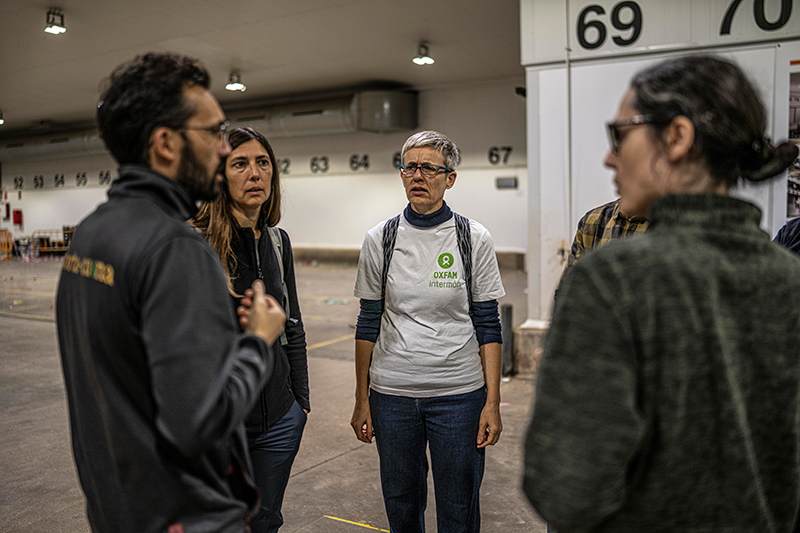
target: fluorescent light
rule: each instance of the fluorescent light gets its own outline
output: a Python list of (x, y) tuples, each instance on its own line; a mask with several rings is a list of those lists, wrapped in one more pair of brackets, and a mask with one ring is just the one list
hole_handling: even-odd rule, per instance
[(425, 65), (434, 64), (434, 60), (429, 54), (427, 43), (423, 41), (418, 46), (417, 56), (412, 59), (413, 62), (418, 65)]
[(243, 92), (246, 90), (246, 86), (241, 83), (240, 73), (236, 72), (231, 72), (229, 76), (229, 82), (225, 88), (230, 91), (239, 91)]
[(55, 8), (51, 8), (47, 13), (45, 32), (56, 35), (66, 32), (66, 28), (64, 22), (64, 14), (59, 10)]

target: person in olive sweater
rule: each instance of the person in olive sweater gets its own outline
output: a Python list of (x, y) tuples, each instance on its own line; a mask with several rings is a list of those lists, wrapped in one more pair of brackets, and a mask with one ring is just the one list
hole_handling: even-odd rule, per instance
[(563, 281), (540, 367), (533, 414), (525, 446), (524, 491), (540, 515), (558, 532), (791, 532), (794, 526), (800, 499), (800, 261), (773, 243), (760, 228), (761, 211), (752, 204), (726, 195), (739, 177), (755, 182), (781, 173), (797, 155), (797, 147), (786, 143), (775, 148), (764, 136), (766, 113), (756, 90), (737, 65), (713, 56), (687, 56), (662, 62), (636, 75), (609, 130), (612, 145), (604, 163), (614, 170), (624, 213), (649, 218), (649, 231), (640, 238), (610, 243), (576, 263)]
[(279, 172), (273, 150), (265, 137), (251, 128), (235, 128), (230, 133), (231, 152), (223, 163), (225, 176), (222, 193), (216, 200), (202, 204), (194, 225), (203, 233), (220, 256), (228, 278), (230, 291), (236, 307), (243, 292), (254, 280), (261, 279), (268, 293), (282, 303), (287, 316), (285, 333), (273, 347), (276, 353), (275, 369), (271, 378), (262, 389), (261, 397), (245, 421), (249, 449), (255, 472), (255, 480), (261, 492), (261, 508), (251, 524), (254, 533), (277, 531), (283, 523), (281, 508), (293, 461), (297, 453), (310, 407), (306, 342), (297, 295), (291, 245), (287, 233), (275, 227), (281, 217)]

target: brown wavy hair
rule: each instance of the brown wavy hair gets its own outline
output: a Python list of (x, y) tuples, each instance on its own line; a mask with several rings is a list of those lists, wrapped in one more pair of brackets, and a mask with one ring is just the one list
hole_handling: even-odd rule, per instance
[[(225, 175), (219, 196), (213, 201), (202, 202), (198, 213), (191, 223), (200, 230), (220, 257), (231, 294), (238, 296), (233, 289), (232, 280), (237, 267), (237, 259), (231, 245), (239, 225), (233, 214), (233, 203), (227, 181), (226, 168), (227, 157), (220, 163), (221, 173)], [(281, 197), (279, 171), (273, 149), (265, 136), (253, 128), (234, 128), (230, 133), (229, 140), (232, 151), (246, 142), (256, 140), (264, 147), (268, 154), (272, 169), (269, 198), (261, 207), (257, 224), (260, 231), (265, 231), (270, 227), (277, 225), (281, 218)]]

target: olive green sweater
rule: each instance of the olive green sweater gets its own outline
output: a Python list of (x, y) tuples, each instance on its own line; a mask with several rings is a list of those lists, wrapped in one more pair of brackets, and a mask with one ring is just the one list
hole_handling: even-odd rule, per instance
[(578, 261), (562, 284), (539, 373), (534, 411), (526, 442), (524, 490), (536, 509), (559, 532), (791, 532), (800, 500), (800, 259), (775, 245), (759, 227), (761, 212), (751, 204), (720, 195), (682, 195), (660, 198), (650, 209), (651, 230), (640, 238), (612, 243)]

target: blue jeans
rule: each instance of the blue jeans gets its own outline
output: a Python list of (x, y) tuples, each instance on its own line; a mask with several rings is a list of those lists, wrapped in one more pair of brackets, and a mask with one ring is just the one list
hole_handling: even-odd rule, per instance
[(261, 493), (261, 503), (259, 511), (250, 523), (252, 533), (276, 533), (283, 523), (281, 511), (282, 503), (294, 459), (298, 451), (307, 416), (296, 400), (289, 411), (265, 432), (255, 437), (248, 437), (248, 445), (254, 471), (255, 481)]
[(398, 533), (423, 533), (425, 529), (424, 516), (427, 500), (427, 481), (428, 465), (425, 446), (429, 446), (434, 484), (438, 533), (477, 533), (480, 529), (479, 493), (483, 475), (485, 455), (484, 449), (477, 449), (477, 437), (481, 412), (486, 402), (486, 390), (482, 388), (474, 392), (444, 397), (416, 398), (386, 395), (371, 390), (369, 399), (373, 428), (380, 460), (381, 483), (387, 516), (391, 531)]

